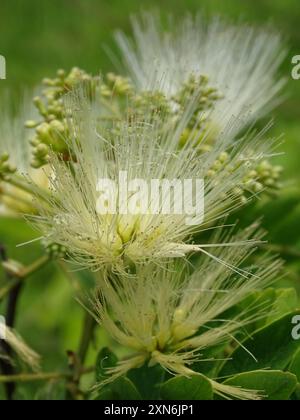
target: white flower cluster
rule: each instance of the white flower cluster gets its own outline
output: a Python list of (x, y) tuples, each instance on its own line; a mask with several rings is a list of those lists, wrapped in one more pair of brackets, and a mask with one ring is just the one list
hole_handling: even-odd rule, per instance
[[(96, 271), (99, 278), (99, 289), (93, 302), (96, 317), (119, 343), (134, 350), (134, 355), (123, 361), (110, 371), (111, 376), (106, 383), (145, 363), (149, 365), (159, 364), (171, 374), (194, 375), (193, 363), (201, 361), (201, 352), (229, 339), (234, 340), (243, 327), (263, 316), (262, 308), (254, 305), (227, 319), (225, 314), (242, 302), (250, 293), (265, 287), (273, 281), (281, 264), (266, 256), (261, 262), (261, 268), (249, 261), (253, 248), (261, 239), (256, 224), (236, 235), (224, 234), (223, 218), (264, 190), (277, 189), (281, 169), (268, 163), (276, 141), (267, 137), (268, 127), (255, 132), (253, 121), (270, 111), (283, 84), (275, 75), (284, 56), (279, 36), (266, 31), (243, 26), (229, 26), (218, 19), (207, 23), (200, 17), (188, 17), (173, 31), (163, 30), (157, 17), (147, 15), (133, 21), (134, 43), (119, 32), (117, 38), (128, 72), (126, 76), (110, 74), (102, 78), (95, 78), (75, 68), (68, 74), (59, 70), (56, 78), (44, 80), (45, 89), (34, 101), (38, 114), (27, 121), (27, 130), (35, 129), (31, 141), (33, 160), (29, 156), (22, 124), (16, 124), (5, 118), (1, 125), (0, 172), (0, 196), (5, 206), (33, 215), (31, 219), (41, 232), (49, 252), (58, 256), (66, 255), (81, 268)], [(126, 173), (130, 180), (203, 179), (205, 186), (205, 214), (197, 224), (186, 224), (185, 214), (166, 213), (158, 202), (154, 214), (147, 211), (125, 214), (117, 207), (112, 215), (97, 211), (99, 179), (110, 179), (118, 186), (120, 173)], [(216, 393), (236, 398), (256, 399), (256, 392), (211, 382)], [(188, 263), (192, 254), (201, 254), (195, 268)], [(192, 203), (194, 198), (192, 188), (186, 202)], [(22, 172), (31, 175), (26, 179), (21, 177)], [(35, 174), (39, 174), (39, 182), (34, 182)], [(171, 204), (176, 205), (176, 194)], [(219, 233), (211, 235), (213, 229)]]

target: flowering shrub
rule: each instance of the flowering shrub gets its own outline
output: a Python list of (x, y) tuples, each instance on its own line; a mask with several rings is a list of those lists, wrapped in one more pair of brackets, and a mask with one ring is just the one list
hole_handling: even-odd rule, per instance
[[(272, 254), (272, 244), (267, 248), (259, 218), (274, 198), (281, 199), (283, 193), (280, 180), (282, 168), (271, 163), (278, 141), (269, 137), (270, 125), (258, 129), (257, 121), (271, 110), (284, 82), (276, 76), (285, 54), (280, 38), (268, 31), (241, 26), (231, 27), (218, 20), (205, 23), (200, 17), (183, 19), (176, 32), (164, 32), (157, 17), (146, 15), (133, 22), (134, 43), (118, 32), (116, 38), (124, 59), (124, 75), (112, 73), (95, 77), (76, 67), (68, 73), (60, 69), (54, 79), (44, 79), (33, 100), (25, 94), (17, 117), (7, 108), (3, 111), (0, 124), (0, 192), (1, 214), (24, 218), (38, 231), (38, 239), (28, 236), (26, 246), (37, 240), (43, 249), (43, 256), (28, 267), (7, 258), (5, 247), (1, 247), (2, 263), (6, 278), (0, 288), (0, 299), (8, 299), (8, 312), (1, 325), (1, 381), (6, 385), (6, 398), (12, 398), (20, 381), (54, 381), (61, 398), (84, 399), (299, 399), (299, 370), (300, 344), (295, 333), (295, 324), (299, 311), (294, 290), (278, 288), (277, 281), (283, 275), (282, 261)], [(21, 287), (27, 277), (51, 261), (64, 267), (69, 275), (75, 270), (82, 281), (72, 283), (78, 302), (87, 311), (79, 351), (68, 353), (69, 371), (50, 373), (42, 371), (43, 360), (13, 331), (13, 316)], [(127, 196), (132, 213), (124, 213), (118, 203), (110, 212), (109, 191), (102, 202), (107, 211), (99, 211), (99, 179), (113, 181), (115, 196), (120, 195), (120, 173), (132, 180), (157, 181), (171, 180), (175, 189), (168, 196), (170, 208), (180, 209), (183, 197), (177, 193), (175, 181), (201, 179), (204, 183), (204, 214), (193, 214), (193, 223), (186, 223), (186, 215), (179, 211), (166, 212), (166, 194), (159, 200), (153, 197), (145, 203), (138, 187)], [(98, 348), (98, 355), (92, 367), (85, 367), (86, 355), (93, 337), (100, 327), (113, 339), (114, 348)], [(192, 187), (184, 196), (184, 204), (192, 209), (198, 196)], [(84, 387), (82, 378), (91, 372), (94, 378)], [(93, 284), (82, 285), (88, 275)], [(238, 217), (242, 222), (233, 226)]]

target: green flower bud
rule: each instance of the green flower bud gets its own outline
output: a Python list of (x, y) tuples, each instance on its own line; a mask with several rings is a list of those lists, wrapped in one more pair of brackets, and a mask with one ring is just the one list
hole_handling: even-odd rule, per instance
[(29, 120), (25, 122), (25, 127), (28, 128), (35, 128), (39, 123), (33, 120)]

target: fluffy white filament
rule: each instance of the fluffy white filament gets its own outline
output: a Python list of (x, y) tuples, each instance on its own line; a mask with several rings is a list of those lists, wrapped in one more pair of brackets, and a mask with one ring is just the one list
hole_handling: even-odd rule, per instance
[(179, 23), (172, 19), (167, 29), (164, 30), (158, 16), (146, 13), (140, 18), (133, 18), (132, 23), (134, 35), (133, 43), (127, 36), (120, 32), (116, 32), (116, 39), (120, 49), (128, 72), (137, 88), (141, 90), (157, 89), (161, 90), (168, 96), (174, 95), (191, 74), (208, 76), (211, 85), (215, 87), (225, 96), (215, 104), (214, 119), (221, 129), (234, 117), (245, 116), (245, 123), (262, 116), (269, 111), (276, 103), (274, 99), (284, 85), (284, 80), (277, 77), (276, 73), (286, 54), (282, 46), (281, 37), (273, 31), (255, 28), (248, 25), (231, 26), (217, 18), (207, 21), (199, 14), (195, 18), (188, 16)]

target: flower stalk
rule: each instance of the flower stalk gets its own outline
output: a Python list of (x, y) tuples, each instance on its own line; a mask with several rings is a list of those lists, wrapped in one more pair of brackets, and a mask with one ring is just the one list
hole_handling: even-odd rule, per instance
[(30, 276), (36, 272), (44, 267), (52, 259), (48, 255), (44, 255), (30, 265), (26, 267), (20, 265), (14, 261), (8, 260), (3, 262), (2, 265), (7, 273), (11, 276), (11, 280), (5, 285), (0, 288), (0, 300), (4, 298), (8, 293), (16, 287), (22, 282)]

